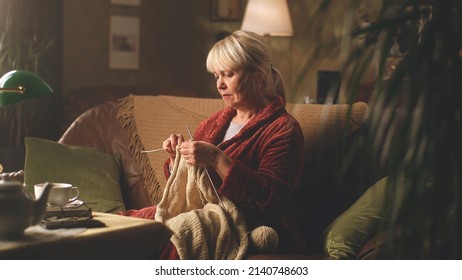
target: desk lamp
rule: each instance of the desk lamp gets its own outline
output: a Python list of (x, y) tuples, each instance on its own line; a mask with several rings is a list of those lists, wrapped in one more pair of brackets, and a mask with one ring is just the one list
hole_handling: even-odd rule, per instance
[(30, 72), (21, 70), (14, 70), (7, 73), (0, 78), (0, 106), (4, 106), (12, 104), (24, 100), (37, 97), (44, 95), (50, 94), (54, 91), (52, 89), (46, 82), (36, 75)]
[(263, 36), (293, 36), (293, 30), (288, 7), (286, 0), (249, 0), (246, 7), (242, 24), (241, 29), (247, 31), (251, 31)]

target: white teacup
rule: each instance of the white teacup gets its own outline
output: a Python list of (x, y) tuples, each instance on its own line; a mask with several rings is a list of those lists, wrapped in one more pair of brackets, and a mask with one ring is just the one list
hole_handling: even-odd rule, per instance
[[(78, 198), (79, 194), (79, 190), (77, 186), (73, 186), (72, 184), (64, 183), (49, 183), (52, 187), (49, 193), (48, 204), (53, 205), (64, 206), (74, 201)], [(34, 185), (34, 189), (35, 197), (38, 198), (41, 196), (45, 188), (46, 183), (42, 183)]]

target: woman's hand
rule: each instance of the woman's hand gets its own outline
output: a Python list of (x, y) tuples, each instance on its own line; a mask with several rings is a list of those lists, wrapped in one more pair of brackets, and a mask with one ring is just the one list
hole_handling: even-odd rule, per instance
[(206, 166), (210, 165), (213, 166), (216, 161), (217, 155), (221, 151), (214, 145), (207, 142), (199, 141), (185, 141), (180, 146), (180, 152), (184, 159), (186, 163), (191, 165), (202, 166)]
[(184, 141), (184, 137), (180, 134), (172, 134), (164, 141), (162, 146), (164, 150), (165, 151), (169, 154), (170, 158), (170, 166), (173, 166), (174, 160), (175, 162), (176, 152), (176, 148), (180, 146)]
[(216, 146), (210, 143), (202, 141), (186, 141), (181, 144), (180, 148), (180, 152), (186, 163), (197, 166), (210, 166), (214, 168), (222, 179), (225, 177), (231, 164), (231, 160), (228, 155), (221, 150)]

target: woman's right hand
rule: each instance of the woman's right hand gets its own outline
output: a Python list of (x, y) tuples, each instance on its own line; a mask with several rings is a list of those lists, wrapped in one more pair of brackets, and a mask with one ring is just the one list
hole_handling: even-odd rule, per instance
[(184, 137), (180, 134), (171, 134), (163, 143), (163, 149), (169, 154), (170, 158), (170, 166), (171, 164), (172, 166), (176, 156), (176, 148), (180, 146), (183, 141), (184, 143)]

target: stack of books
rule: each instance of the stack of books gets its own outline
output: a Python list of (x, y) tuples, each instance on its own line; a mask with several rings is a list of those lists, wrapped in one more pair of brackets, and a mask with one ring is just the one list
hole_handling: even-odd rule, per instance
[(88, 205), (83, 204), (82, 205), (74, 207), (68, 207), (52, 206), (48, 206), (45, 212), (44, 216), (45, 218), (52, 217), (58, 217), (62, 218), (67, 217), (92, 217), (92, 209), (87, 206)]
[(46, 229), (69, 228), (83, 227), (84, 228), (101, 227), (105, 226), (103, 222), (93, 219), (92, 210), (91, 208), (84, 204), (81, 205), (74, 207), (70, 207), (48, 206), (40, 224)]

